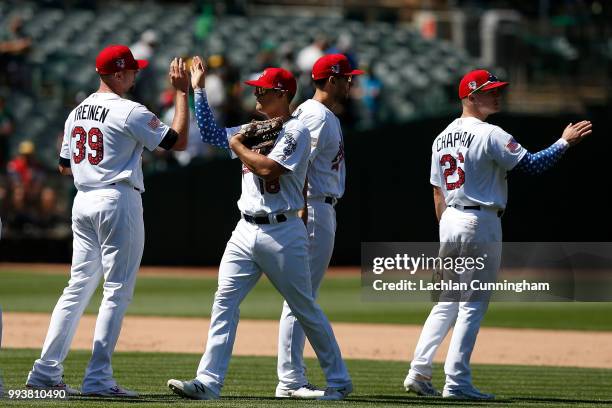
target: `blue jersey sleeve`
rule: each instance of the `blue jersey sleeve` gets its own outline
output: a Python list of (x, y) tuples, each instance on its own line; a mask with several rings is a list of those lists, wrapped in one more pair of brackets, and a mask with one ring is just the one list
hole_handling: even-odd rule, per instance
[(549, 147), (536, 153), (527, 152), (514, 169), (515, 169), (529, 175), (538, 175), (548, 170), (554, 166), (563, 155), (569, 146), (565, 140), (561, 139)]
[(195, 111), (197, 123), (200, 132), (201, 138), (203, 142), (211, 145), (227, 149), (229, 150), (229, 143), (227, 138), (227, 134), (225, 129), (218, 126), (216, 122), (211, 109), (207, 101), (206, 95), (203, 89), (199, 89), (195, 91)]

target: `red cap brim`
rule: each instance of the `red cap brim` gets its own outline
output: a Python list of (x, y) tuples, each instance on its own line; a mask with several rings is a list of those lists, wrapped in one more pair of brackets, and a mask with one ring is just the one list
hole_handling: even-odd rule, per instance
[(510, 83), (506, 82), (501, 82), (494, 82), (482, 88), (481, 91), (487, 91), (493, 89), (507, 86)]
[(272, 89), (269, 85), (263, 81), (258, 79), (259, 80), (250, 80), (243, 82), (246, 84), (251, 86), (264, 88), (268, 89)]
[(147, 67), (149, 63), (148, 60), (136, 60), (136, 61), (138, 65), (138, 70), (143, 69)]
[(349, 73), (345, 74), (346, 75), (361, 75), (365, 73), (365, 71), (357, 69), (354, 70)]

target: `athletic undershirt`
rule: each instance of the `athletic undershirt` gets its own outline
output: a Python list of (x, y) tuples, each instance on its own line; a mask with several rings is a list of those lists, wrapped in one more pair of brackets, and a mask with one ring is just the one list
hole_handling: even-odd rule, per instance
[(208, 103), (206, 95), (203, 89), (199, 89), (195, 91), (195, 108), (196, 118), (202, 141), (209, 144), (230, 150), (226, 129), (218, 126), (214, 118), (213, 113)]
[(569, 146), (568, 142), (563, 139), (559, 139), (559, 140), (547, 148), (536, 153), (527, 152), (514, 169), (529, 175), (538, 175), (552, 168), (559, 160), (563, 155)]

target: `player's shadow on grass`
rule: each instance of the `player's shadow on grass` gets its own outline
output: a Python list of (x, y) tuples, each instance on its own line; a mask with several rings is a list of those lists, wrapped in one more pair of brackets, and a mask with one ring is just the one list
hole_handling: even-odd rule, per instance
[[(94, 397), (72, 397), (69, 399), (75, 401), (118, 402), (127, 404), (150, 403), (162, 403), (167, 404), (191, 402), (198, 402), (197, 400), (193, 400), (181, 397), (175, 394), (169, 393), (164, 393), (160, 394), (140, 394), (140, 396), (135, 398)], [(253, 401), (282, 402), (287, 400), (273, 397), (241, 396), (223, 396), (220, 400), (212, 401), (210, 402), (239, 401)], [(295, 401), (299, 402), (299, 400), (291, 400)]]
[[(569, 404), (583, 404), (608, 405), (612, 404), (612, 400), (608, 399), (604, 400), (557, 398), (518, 397), (479, 401), (471, 400), (456, 400), (434, 397), (399, 396), (387, 395), (360, 395), (347, 397), (346, 402), (358, 402), (383, 406), (387, 404), (412, 406), (487, 406), (501, 404), (541, 403), (546, 404), (558, 403)], [(192, 401), (196, 401), (182, 398), (176, 395), (163, 393), (164, 394), (142, 394), (138, 398), (88, 397), (72, 397), (69, 399), (75, 401), (120, 402), (126, 404), (159, 403), (171, 404)], [(287, 400), (272, 397), (244, 396), (224, 396), (219, 402), (228, 401), (234, 401), (287, 402)], [(295, 399), (289, 401), (297, 403), (307, 401)]]
[(578, 404), (582, 404), (586, 403), (591, 404), (612, 405), (612, 399), (601, 399), (597, 400), (587, 399), (558, 398), (549, 398), (541, 397), (543, 398), (533, 397), (515, 397), (510, 399), (517, 402), (540, 402), (557, 403)]
[(402, 396), (386, 395), (375, 395), (355, 396), (351, 395), (347, 400), (357, 402), (383, 404), (429, 406), (450, 406), (454, 405), (463, 406), (467, 406), (476, 404), (480, 405), (485, 403), (489, 404), (506, 404), (512, 400), (510, 399), (502, 399), (482, 401), (464, 400), (456, 400), (437, 397)]
[(426, 406), (466, 406), (475, 405), (480, 406), (502, 404), (520, 404), (529, 402), (546, 404), (561, 403), (570, 405), (575, 404), (579, 404), (612, 405), (612, 400), (608, 399), (602, 400), (563, 398), (516, 397), (502, 398), (497, 398), (493, 400), (456, 400), (437, 397), (400, 396), (386, 395), (368, 395), (363, 397), (355, 396), (351, 396), (347, 401), (363, 402), (366, 403), (411, 405)]

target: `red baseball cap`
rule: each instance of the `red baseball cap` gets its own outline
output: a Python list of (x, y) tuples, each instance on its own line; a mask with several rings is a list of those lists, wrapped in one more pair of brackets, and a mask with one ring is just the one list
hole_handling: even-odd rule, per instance
[(364, 74), (364, 71), (352, 68), (346, 56), (342, 54), (329, 54), (321, 57), (314, 63), (312, 70), (312, 79), (317, 80), (339, 75), (348, 76)]
[(137, 70), (145, 68), (148, 64), (148, 60), (135, 60), (132, 53), (128, 47), (124, 45), (109, 45), (100, 52), (96, 58), (96, 70), (100, 75), (116, 73), (125, 70)]
[(257, 80), (253, 80), (245, 81), (245, 84), (256, 87), (259, 87), (267, 89), (273, 89), (287, 91), (294, 96), (297, 89), (297, 83), (292, 73), (285, 69), (269, 67), (265, 69)]
[(462, 99), (477, 91), (487, 91), (496, 88), (508, 86), (510, 83), (499, 81), (495, 75), (486, 70), (473, 70), (465, 75), (462, 79), (459, 86), (459, 98)]

